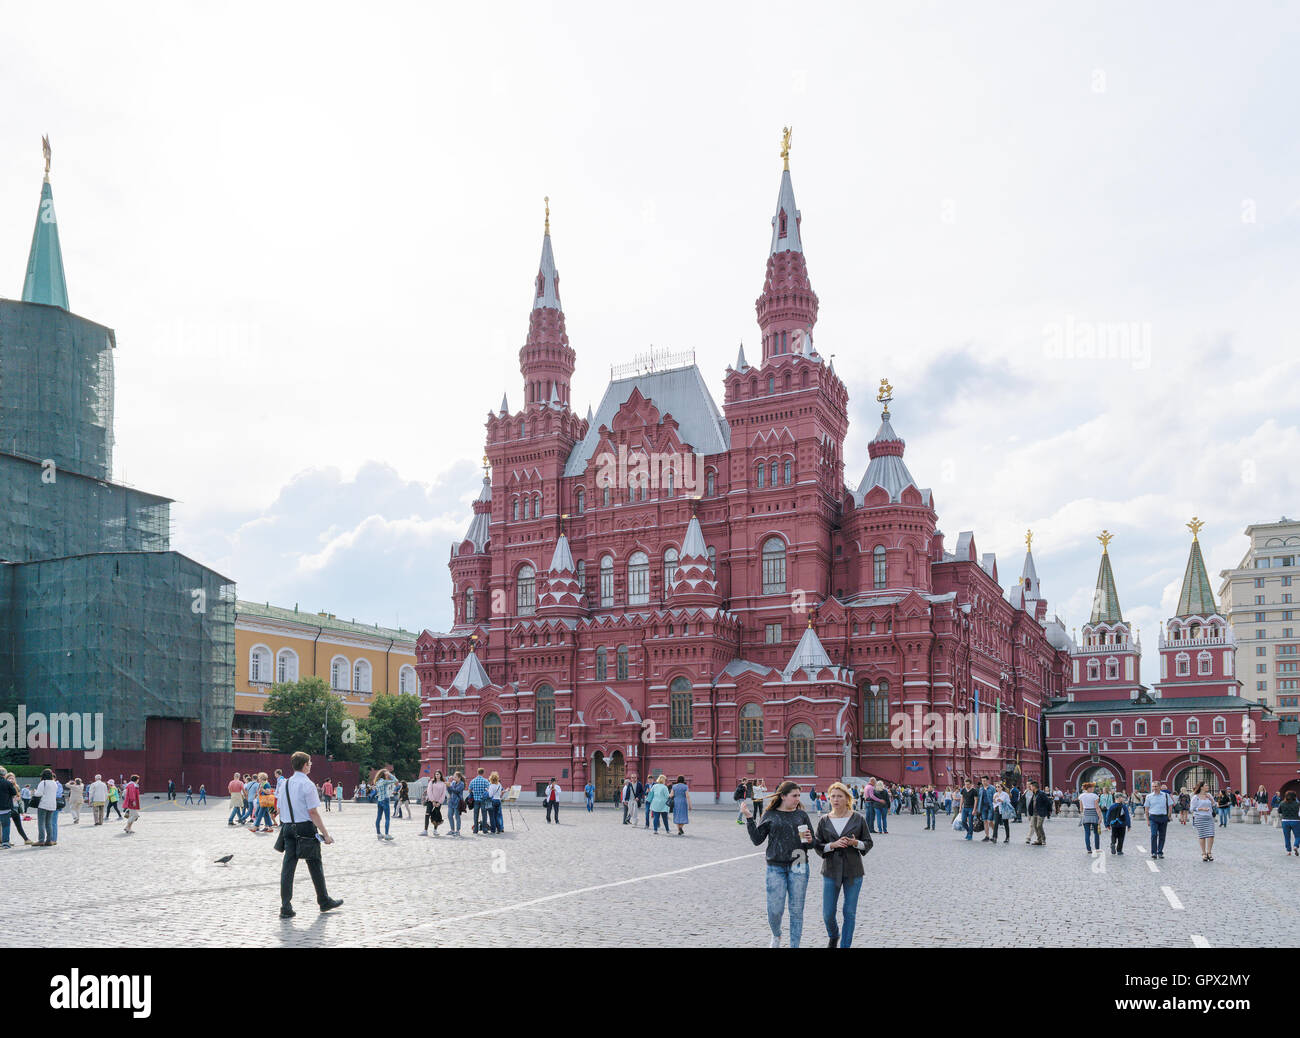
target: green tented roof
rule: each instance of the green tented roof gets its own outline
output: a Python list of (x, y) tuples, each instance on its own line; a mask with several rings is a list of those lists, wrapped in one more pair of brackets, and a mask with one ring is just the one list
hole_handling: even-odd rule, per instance
[(1176, 616), (1209, 616), (1218, 612), (1198, 541), (1194, 538), (1191, 548), (1180, 595)]
[(31, 245), (21, 301), (58, 306), (66, 310), (69, 306), (61, 249), (50, 184), (48, 178), (43, 183), (40, 203)]
[(1108, 553), (1103, 551), (1094, 597), (1090, 623), (1115, 623), (1123, 620)]

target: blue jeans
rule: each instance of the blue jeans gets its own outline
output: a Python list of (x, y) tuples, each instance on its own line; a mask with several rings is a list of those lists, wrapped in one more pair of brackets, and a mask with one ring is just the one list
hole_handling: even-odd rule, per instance
[(1229, 822), (1230, 807), (1218, 807), (1219, 821), (1220, 827), (1226, 827)]
[(886, 835), (888, 831), (887, 827), (888, 805), (881, 805), (877, 807), (877, 831)]
[(962, 826), (966, 833), (965, 839), (969, 840), (973, 839), (973, 828), (972, 824), (973, 808), (963, 807), (961, 815)]
[(934, 829), (936, 820), (937, 810), (935, 807), (927, 807), (925, 812), (926, 814), (926, 829)]
[(57, 809), (50, 812), (50, 816), (48, 824), (49, 838), (52, 842), (57, 842), (58, 836), (58, 824), (60, 812)]
[(502, 801), (493, 799), (490, 803), (490, 811), (495, 831), (498, 833), (503, 831)]
[(37, 810), (38, 832), (38, 842), (42, 843), (54, 840), (53, 831), (53, 818), (57, 812), (38, 808)]
[(272, 828), (272, 822), (270, 809), (263, 806), (259, 806), (256, 813), (254, 821), (254, 828), (258, 828), (264, 826), (268, 828)]
[(1168, 816), (1163, 814), (1151, 814), (1148, 819), (1151, 839), (1151, 851), (1152, 855), (1162, 854), (1165, 843), (1167, 832)]
[(1085, 838), (1085, 845), (1088, 852), (1092, 852), (1094, 839), (1096, 843), (1096, 848), (1099, 852), (1101, 848), (1098, 823), (1094, 822), (1084, 822), (1083, 826)]
[(802, 931), (804, 904), (809, 875), (808, 864), (796, 863), (788, 866), (768, 865), (766, 875), (767, 908), (769, 925), (772, 935), (779, 938), (781, 934), (782, 917), (788, 900), (789, 914), (790, 948), (799, 947)]
[(490, 803), (484, 798), (475, 799), (473, 810), (474, 817), (473, 824), (474, 830), (478, 832), (488, 832), (491, 828), (491, 812)]
[[(862, 883), (862, 877), (838, 880), (831, 877), (823, 876), (823, 916), (829, 938), (839, 937), (839, 948), (850, 948), (855, 925), (857, 903)], [(841, 888), (843, 892), (843, 929), (837, 929), (836, 910)]]
[(1292, 849), (1292, 837), (1295, 837), (1296, 850), (1300, 850), (1300, 820), (1293, 820), (1283, 819), (1281, 822), (1286, 848), (1289, 853)]
[(242, 821), (243, 813), (243, 809), (242, 804), (233, 807), (228, 817), (228, 824), (229, 824), (238, 820)]
[(669, 823), (669, 817), (667, 811), (661, 812), (653, 812), (654, 818), (654, 830), (657, 834), (659, 830), (660, 821), (661, 817), (663, 821), (664, 832), (668, 832), (670, 828)]
[(384, 821), (383, 835), (388, 834), (391, 818), (391, 809), (390, 802), (386, 799), (377, 802), (377, 812), (375, 826), (378, 835), (380, 832), (379, 822), (382, 817)]
[(586, 798), (586, 810), (589, 812), (593, 812), (594, 808), (594, 799), (592, 795), (588, 794)]
[(645, 802), (645, 827), (649, 829), (651, 821), (651, 810), (649, 797), (647, 795)]
[(447, 809), (447, 817), (449, 825), (449, 832), (459, 832), (461, 828), (460, 809), (460, 800), (453, 798), (448, 800)]

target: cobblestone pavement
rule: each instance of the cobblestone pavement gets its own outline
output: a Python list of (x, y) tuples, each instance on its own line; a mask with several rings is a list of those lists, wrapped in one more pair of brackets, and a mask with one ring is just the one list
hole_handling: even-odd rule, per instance
[[(226, 827), (224, 807), (147, 806), (133, 836), (115, 820), (100, 827), (61, 819), (58, 847), (0, 850), (5, 889), (22, 894), (0, 900), (0, 932), (15, 946), (430, 946), (767, 946), (763, 858), (728, 810), (697, 810), (685, 839), (621, 825), (615, 809), (565, 806), (561, 825), (547, 825), (537, 807), (521, 810), (529, 826), (494, 837), (421, 837), (422, 820), (393, 819), (391, 843), (374, 838), (374, 808), (351, 804), (324, 817), (337, 843), (324, 849), (328, 888), (347, 903), (333, 914), (318, 914), (305, 868), (299, 866), (295, 919), (278, 919), (279, 856), (272, 847), (274, 837)], [(1239, 823), (1219, 831), (1214, 863), (1202, 863), (1191, 826), (1171, 825), (1164, 861), (1150, 862), (1144, 821), (1135, 823), (1125, 856), (1086, 857), (1077, 819), (1051, 819), (1046, 848), (1026, 847), (1027, 823), (1013, 824), (1011, 845), (965, 842), (940, 815), (938, 831), (924, 831), (923, 816), (890, 816), (890, 835), (876, 838), (860, 903), (856, 946), (1024, 946), (1175, 947), (1294, 946), (1300, 943), (1300, 912), (1294, 896), (1300, 858), (1284, 856), (1280, 829)], [(814, 872), (807, 898), (804, 945), (824, 945), (819, 879)], [(235, 856), (227, 867), (213, 862), (228, 852)]]

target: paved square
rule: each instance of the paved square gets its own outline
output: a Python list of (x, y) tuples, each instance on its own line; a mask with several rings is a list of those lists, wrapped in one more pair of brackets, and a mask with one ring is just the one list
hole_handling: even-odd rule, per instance
[[(7, 889), (25, 894), (0, 900), (0, 928), (16, 946), (430, 946), (767, 946), (763, 857), (727, 809), (697, 809), (685, 839), (621, 825), (615, 809), (564, 806), (561, 825), (546, 825), (540, 808), (522, 808), (529, 826), (490, 837), (421, 837), (422, 820), (392, 820), (393, 842), (375, 839), (374, 807), (349, 803), (324, 817), (337, 842), (323, 851), (330, 892), (347, 903), (335, 913), (318, 914), (305, 868), (299, 866), (295, 919), (278, 919), (279, 856), (272, 848), (274, 837), (226, 827), (223, 803), (202, 807), (162, 806), (148, 798), (135, 835), (125, 836), (117, 819), (95, 829), (87, 811), (77, 826), (64, 813), (57, 848), (0, 850)], [(1265, 825), (1233, 824), (1220, 832), (1213, 863), (1202, 863), (1191, 826), (1171, 825), (1164, 860), (1151, 870), (1144, 822), (1134, 823), (1125, 857), (1087, 857), (1076, 818), (1049, 820), (1045, 849), (1025, 846), (1027, 823), (1013, 826), (1010, 846), (964, 841), (941, 815), (937, 832), (924, 831), (923, 816), (890, 816), (890, 835), (876, 838), (859, 907), (857, 946), (1091, 946), (1100, 948), (1300, 945), (1300, 912), (1294, 895), (1300, 858), (1283, 856), (1281, 831)], [(820, 888), (815, 871), (807, 896), (804, 945), (824, 946)], [(232, 852), (229, 867), (213, 863)]]

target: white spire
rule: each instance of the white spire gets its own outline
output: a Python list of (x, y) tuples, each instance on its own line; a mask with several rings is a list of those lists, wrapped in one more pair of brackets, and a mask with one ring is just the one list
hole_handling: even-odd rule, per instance
[(797, 672), (803, 670), (811, 681), (823, 668), (833, 668), (834, 666), (811, 624), (806, 629), (783, 673), (786, 680), (791, 680)]
[(740, 345), (735, 370), (740, 371), (744, 371), (750, 367), (744, 356), (743, 341)]
[(697, 516), (692, 516), (681, 550), (681, 557), (707, 558), (707, 548)]
[[(799, 227), (800, 213), (795, 204), (790, 171), (787, 169), (783, 171), (776, 212), (772, 220), (772, 235), (770, 256), (785, 251), (802, 252), (802, 248)], [(782, 234), (782, 219), (784, 213), (784, 234)]]
[(575, 573), (576, 568), (566, 535), (560, 533), (548, 572), (557, 573)]
[(456, 689), (462, 694), (471, 689), (483, 688), (492, 685), (492, 681), (472, 648), (462, 664), (450, 687)]
[(507, 399), (507, 394), (503, 392), (503, 396), (500, 408), (500, 414), (509, 414), (509, 411)]
[(547, 308), (562, 310), (558, 293), (558, 277), (553, 256), (548, 224), (544, 237), (538, 279), (535, 285), (532, 309)]
[(559, 410), (563, 410), (563, 405), (560, 400), (558, 393), (558, 385), (553, 382), (551, 389), (551, 394), (549, 402), (549, 406)]

